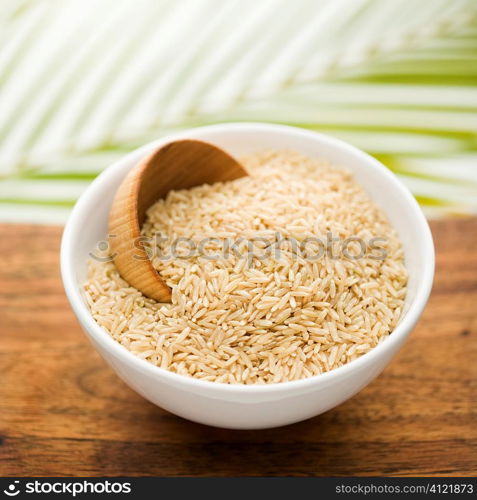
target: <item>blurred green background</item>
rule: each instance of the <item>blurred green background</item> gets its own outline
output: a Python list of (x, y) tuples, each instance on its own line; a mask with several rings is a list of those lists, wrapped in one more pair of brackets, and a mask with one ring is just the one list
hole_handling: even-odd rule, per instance
[(378, 157), (406, 183), (430, 217), (477, 214), (477, 1), (469, 0), (0, 0), (0, 221), (62, 224), (78, 196), (98, 173), (127, 151), (176, 129), (226, 121), (265, 121), (289, 124), (323, 132), (342, 138)]

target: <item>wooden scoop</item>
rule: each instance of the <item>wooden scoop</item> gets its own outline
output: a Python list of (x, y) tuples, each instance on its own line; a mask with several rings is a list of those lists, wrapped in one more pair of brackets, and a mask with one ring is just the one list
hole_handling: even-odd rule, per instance
[(161, 278), (149, 259), (142, 245), (140, 230), (149, 207), (159, 199), (164, 197), (172, 190), (188, 189), (199, 185), (234, 180), (247, 175), (245, 169), (233, 158), (222, 150), (210, 144), (196, 140), (180, 140), (165, 145), (137, 164), (124, 179), (115, 195), (109, 217), (109, 235), (110, 246), (115, 264), (123, 279), (147, 296), (161, 302), (171, 302), (171, 290)]

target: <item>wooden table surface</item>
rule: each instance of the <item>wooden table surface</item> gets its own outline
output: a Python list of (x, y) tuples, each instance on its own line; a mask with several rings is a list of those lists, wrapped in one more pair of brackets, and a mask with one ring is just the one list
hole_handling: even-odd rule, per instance
[(381, 376), (356, 396), (339, 407), (308, 421), (286, 427), (262, 431), (230, 431), (191, 423), (154, 406), (130, 390), (97, 355), (81, 331), (64, 295), (59, 275), (58, 258), (61, 227), (0, 225), (0, 476), (77, 475), (103, 476), (134, 475), (180, 476), (274, 475), (394, 475), (398, 476), (433, 475), (477, 475), (477, 219), (432, 222), (437, 252), (437, 272), (431, 300), (418, 326), (405, 346)]

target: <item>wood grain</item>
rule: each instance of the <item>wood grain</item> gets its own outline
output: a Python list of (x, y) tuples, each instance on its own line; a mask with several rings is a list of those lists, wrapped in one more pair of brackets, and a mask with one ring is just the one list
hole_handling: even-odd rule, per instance
[(67, 303), (59, 277), (58, 254), (61, 228), (0, 225), (0, 419), (0, 475), (88, 475), (95, 476), (136, 475), (180, 476), (269, 475), (386, 475), (405, 476), (422, 475), (477, 475), (477, 219), (433, 222), (432, 226), (437, 250), (437, 274), (430, 302), (417, 328), (404, 348), (380, 377), (358, 395), (332, 411), (305, 422), (282, 428), (263, 431), (230, 431), (194, 424), (174, 416), (142, 399), (120, 381), (96, 354), (81, 331)]

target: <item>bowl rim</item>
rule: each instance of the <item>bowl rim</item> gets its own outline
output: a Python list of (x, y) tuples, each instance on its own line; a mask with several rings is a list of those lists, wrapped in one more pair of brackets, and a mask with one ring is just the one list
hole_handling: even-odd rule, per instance
[[(192, 128), (164, 136), (130, 152), (106, 168), (83, 192), (74, 207), (66, 223), (61, 241), (60, 258), (61, 275), (66, 295), (75, 314), (88, 335), (94, 339), (101, 347), (110, 352), (123, 363), (155, 377), (166, 379), (172, 384), (188, 386), (192, 389), (202, 389), (210, 391), (232, 393), (267, 393), (294, 390), (306, 389), (317, 384), (326, 384), (335, 379), (348, 376), (367, 364), (372, 365), (373, 361), (402, 341), (407, 337), (422, 313), (430, 295), (434, 274), (435, 257), (432, 235), (426, 219), (418, 203), (408, 189), (391, 171), (375, 158), (344, 141), (328, 135), (292, 126), (257, 122), (239, 122), (237, 123), (224, 123)], [(152, 149), (170, 141), (186, 137), (190, 134), (199, 132), (207, 133), (221, 131), (234, 132), (268, 131), (288, 134), (319, 141), (332, 147), (344, 150), (366, 161), (370, 169), (379, 170), (382, 175), (387, 176), (402, 200), (409, 205), (414, 213), (413, 224), (419, 226), (424, 247), (425, 262), (421, 280), (408, 310), (398, 325), (389, 336), (368, 352), (358, 358), (328, 372), (298, 380), (265, 384), (228, 384), (197, 379), (191, 376), (178, 374), (157, 366), (138, 357), (111, 337), (109, 333), (95, 321), (82, 296), (75, 275), (75, 264), (73, 260), (74, 242), (77, 238), (83, 213), (102, 186), (110, 178), (114, 178), (117, 169), (144, 155)]]

